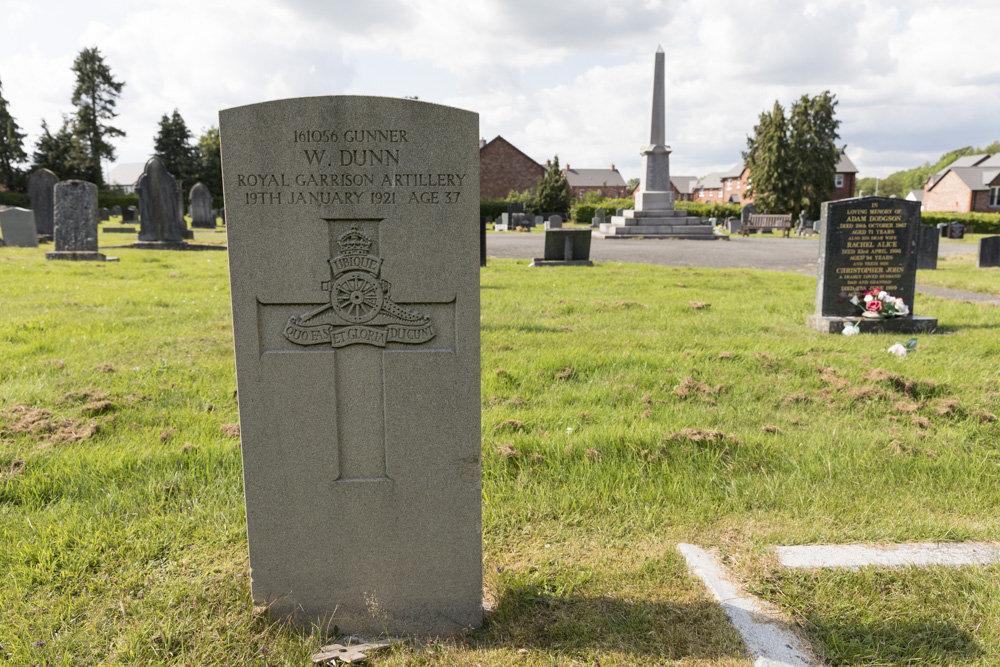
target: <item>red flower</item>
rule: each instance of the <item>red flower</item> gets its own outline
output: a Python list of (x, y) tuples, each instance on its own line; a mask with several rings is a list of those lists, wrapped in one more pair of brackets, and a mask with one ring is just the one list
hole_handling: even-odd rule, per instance
[(877, 299), (872, 299), (871, 301), (867, 302), (866, 307), (867, 310), (873, 312), (879, 312), (882, 308), (882, 302)]

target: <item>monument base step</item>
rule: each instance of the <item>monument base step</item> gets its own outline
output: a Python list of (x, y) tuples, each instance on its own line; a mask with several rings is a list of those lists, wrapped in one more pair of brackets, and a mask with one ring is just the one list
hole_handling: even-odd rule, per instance
[(925, 333), (934, 331), (938, 325), (938, 319), (930, 317), (917, 315), (876, 320), (851, 316), (832, 316), (810, 315), (807, 319), (807, 327), (823, 333), (842, 333), (844, 322), (860, 322), (860, 333)]
[(606, 234), (598, 230), (594, 230), (593, 234), (595, 238), (611, 240), (644, 239), (690, 240), (707, 240), (711, 241), (720, 240), (728, 241), (730, 237), (723, 235), (696, 233), (679, 232), (659, 233), (620, 233)]
[(607, 235), (632, 234), (630, 235), (649, 234), (679, 233), (694, 234), (702, 234), (711, 235), (713, 231), (712, 225), (638, 225), (620, 226), (606, 223), (599, 228), (601, 232)]
[(590, 260), (545, 260), (541, 258), (534, 258), (529, 266), (587, 266), (592, 267), (594, 263)]
[(58, 251), (54, 252), (47, 252), (45, 255), (46, 260), (90, 261), (107, 261), (114, 262), (119, 261), (119, 257), (108, 257), (102, 253), (94, 251)]
[[(624, 209), (622, 217), (629, 219), (660, 218), (683, 218), (688, 216), (688, 211), (681, 209), (647, 210)], [(620, 216), (611, 216), (615, 218)]]

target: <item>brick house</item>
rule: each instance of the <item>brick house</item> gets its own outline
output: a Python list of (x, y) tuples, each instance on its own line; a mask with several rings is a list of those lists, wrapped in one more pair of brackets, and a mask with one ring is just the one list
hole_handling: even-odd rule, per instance
[(961, 157), (944, 169), (929, 178), (924, 188), (923, 210), (943, 212), (1000, 212), (1000, 155), (978, 155)]
[(536, 187), (539, 180), (546, 174), (546, 169), (499, 135), (490, 142), (480, 141), (480, 196), (484, 198), (505, 198), (513, 190), (519, 192)]
[[(751, 176), (749, 170), (741, 163), (731, 170), (718, 175), (722, 183), (722, 198), (710, 199), (696, 198), (696, 201), (703, 201), (747, 204), (753, 202), (753, 197), (745, 194), (750, 184)], [(835, 189), (829, 201), (836, 201), (851, 198), (855, 196), (857, 168), (843, 150), (841, 150), (834, 178)]]
[(622, 198), (627, 196), (628, 190), (627, 184), (613, 163), (609, 169), (572, 169), (568, 163), (562, 173), (566, 178), (573, 199), (583, 199), (586, 193), (597, 191), (607, 198)]

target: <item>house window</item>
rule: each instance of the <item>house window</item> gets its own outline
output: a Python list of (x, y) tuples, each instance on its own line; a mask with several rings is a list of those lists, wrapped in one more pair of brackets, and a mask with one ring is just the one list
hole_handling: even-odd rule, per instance
[(844, 175), (840, 173), (835, 175), (835, 187), (839, 188), (843, 187), (844, 183)]
[(727, 179), (726, 184), (727, 182), (727, 187), (726, 189), (730, 191), (732, 190), (732, 179)]
[(704, 193), (704, 189), (700, 189), (699, 192), (699, 197), (703, 197), (702, 198), (705, 196)]
[(581, 201), (583, 199), (586, 191), (582, 189), (578, 191), (578, 197)]
[(1000, 186), (994, 186), (990, 188), (990, 201), (989, 206), (994, 207), (1000, 207)]

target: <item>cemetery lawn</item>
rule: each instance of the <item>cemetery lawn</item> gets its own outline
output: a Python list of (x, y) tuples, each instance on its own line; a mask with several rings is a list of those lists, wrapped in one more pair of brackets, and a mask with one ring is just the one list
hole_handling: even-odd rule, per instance
[(981, 268), (977, 267), (977, 252), (946, 255), (939, 257), (937, 270), (918, 270), (916, 277), (917, 284), (935, 286), (1000, 296), (1000, 267), (993, 267)]
[[(795, 574), (776, 568), (770, 547), (776, 544), (1000, 540), (1000, 421), (1000, 369), (995, 309), (917, 295), (916, 313), (938, 317), (945, 333), (919, 336), (917, 350), (900, 359), (885, 352), (896, 337), (820, 335), (804, 328), (814, 300), (815, 280), (794, 274), (601, 263), (593, 268), (531, 268), (523, 261), (493, 260), (481, 273), (484, 593), (493, 610), (482, 629), (453, 640), (402, 644), (372, 658), (371, 665), (749, 665), (740, 640), (676, 551), (678, 541), (715, 548), (748, 588), (778, 603), (831, 662), (855, 665), (987, 665), (1000, 650), (997, 567)], [(305, 665), (333, 626), (297, 631), (272, 620), (250, 599), (226, 256), (221, 252), (110, 251), (120, 263), (44, 262), (44, 249), (0, 248), (0, 660), (13, 664)]]

